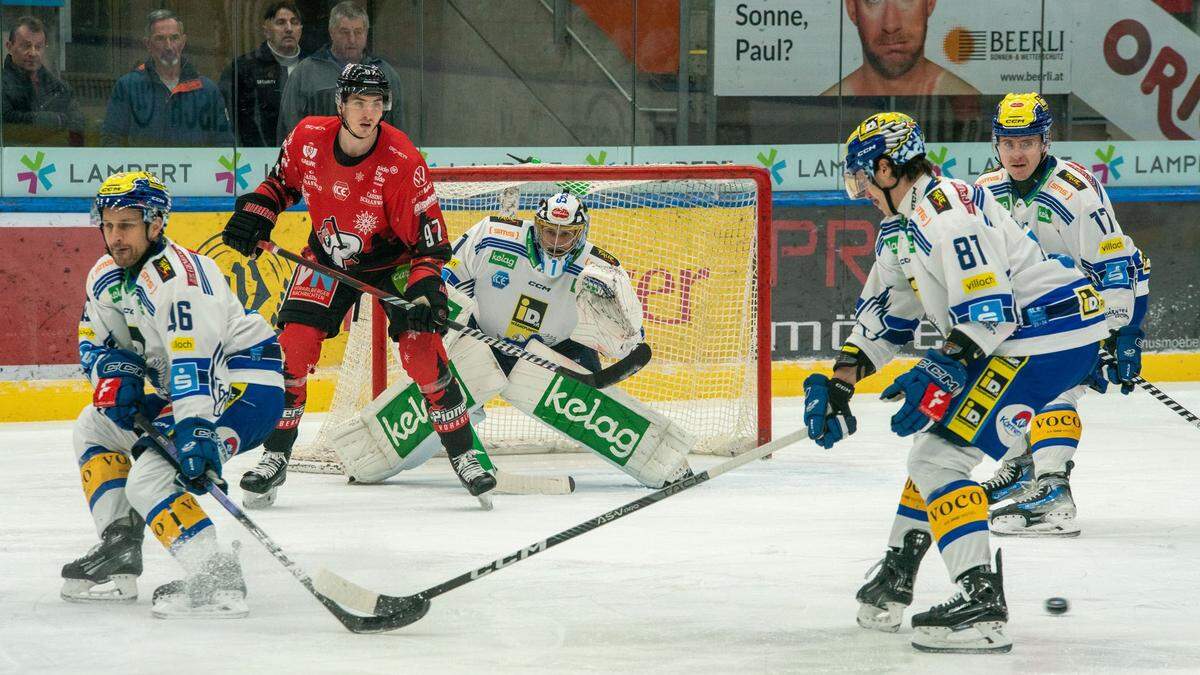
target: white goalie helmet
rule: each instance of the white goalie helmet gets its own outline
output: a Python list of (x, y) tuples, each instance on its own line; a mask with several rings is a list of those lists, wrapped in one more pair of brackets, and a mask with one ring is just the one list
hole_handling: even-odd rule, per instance
[(528, 240), (529, 255), (534, 269), (551, 278), (558, 278), (578, 258), (584, 247), (590, 222), (587, 208), (577, 196), (567, 191), (563, 192), (541, 201), (535, 214), (533, 227)]

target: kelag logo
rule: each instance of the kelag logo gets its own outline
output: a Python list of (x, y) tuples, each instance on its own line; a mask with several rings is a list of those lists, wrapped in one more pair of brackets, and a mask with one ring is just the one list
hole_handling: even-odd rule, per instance
[(1112, 181), (1120, 180), (1121, 176), (1120, 172), (1117, 167), (1124, 163), (1124, 158), (1120, 155), (1116, 155), (1116, 150), (1115, 146), (1110, 144), (1103, 152), (1099, 149), (1094, 150), (1094, 155), (1099, 159), (1101, 163), (1092, 165), (1091, 170), (1100, 180), (1101, 183), (1106, 184), (1110, 183), (1110, 175)]
[(222, 154), (217, 162), (227, 170), (215, 174), (215, 181), (226, 181), (225, 192), (233, 194), (235, 185), (241, 189), (247, 189), (248, 183), (243, 176), (251, 170), (250, 163), (239, 164), (242, 154), (234, 151), (232, 159)]
[(19, 181), (28, 181), (28, 193), (37, 195), (39, 182), (43, 190), (50, 190), (54, 184), (47, 177), (57, 171), (54, 163), (43, 166), (46, 157), (44, 152), (38, 151), (32, 160), (26, 155), (21, 155), (20, 162), (29, 170), (16, 174)]

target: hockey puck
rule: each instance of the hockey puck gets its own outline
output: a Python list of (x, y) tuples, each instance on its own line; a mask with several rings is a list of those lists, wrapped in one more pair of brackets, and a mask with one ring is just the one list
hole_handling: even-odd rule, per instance
[(1045, 602), (1045, 610), (1049, 613), (1055, 615), (1060, 615), (1066, 613), (1069, 608), (1069, 603), (1065, 598), (1059, 597), (1053, 597), (1047, 599)]

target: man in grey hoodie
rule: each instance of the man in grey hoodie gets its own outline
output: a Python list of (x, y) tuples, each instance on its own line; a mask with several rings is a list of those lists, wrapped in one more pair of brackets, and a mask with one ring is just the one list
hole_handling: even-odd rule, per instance
[(384, 114), (383, 121), (402, 129), (403, 111), (398, 75), (392, 66), (380, 58), (366, 53), (366, 47), (370, 24), (368, 14), (353, 2), (346, 0), (335, 5), (330, 12), (329, 26), (330, 44), (302, 61), (289, 76), (283, 92), (277, 128), (277, 142), (281, 143), (300, 120), (309, 115), (337, 115), (336, 104), (337, 79), (347, 63), (358, 63), (375, 65), (381, 68), (391, 84), (392, 108)]

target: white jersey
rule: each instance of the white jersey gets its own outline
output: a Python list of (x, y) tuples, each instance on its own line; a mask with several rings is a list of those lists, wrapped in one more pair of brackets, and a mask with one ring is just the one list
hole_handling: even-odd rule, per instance
[(876, 245), (876, 259), (858, 302), (856, 324), (847, 342), (858, 346), (878, 370), (911, 340), (921, 318), (928, 318), (944, 337), (954, 328), (967, 335), (986, 355), (1026, 356), (1067, 350), (1106, 338), (1103, 299), (1077, 269), (1046, 257), (1028, 230), (1014, 221), (988, 191), (957, 180), (922, 176), (897, 203), (898, 214), (881, 222)]
[(1113, 329), (1139, 322), (1145, 307), (1135, 311), (1135, 298), (1143, 298), (1148, 294), (1149, 262), (1121, 229), (1106, 191), (1090, 172), (1078, 164), (1050, 156), (1042, 179), (1025, 199), (1017, 195), (1007, 170), (1002, 167), (979, 177), (975, 185), (986, 187), (1015, 220), (1031, 230), (1046, 253), (1070, 258), (1084, 273), (1105, 298), (1108, 328)]
[(79, 346), (82, 369), (95, 385), (95, 361), (108, 349), (124, 349), (142, 356), (146, 363), (148, 380), (160, 395), (170, 400), (176, 420), (194, 417), (214, 420), (240, 392), (234, 385), (255, 383), (283, 387), (282, 357), (274, 331), (261, 315), (245, 311), (214, 261), (179, 246), (163, 236), (161, 250), (151, 255), (133, 277), (106, 255), (100, 258), (87, 275), (85, 308), (79, 326)]
[(604, 250), (586, 242), (582, 254), (558, 277), (553, 279), (535, 270), (530, 260), (531, 238), (535, 236), (532, 221), (491, 216), (476, 223), (454, 245), (452, 258), (444, 267), (442, 273), (444, 281), (475, 299), (474, 318), (480, 330), (491, 336), (523, 344), (536, 334), (549, 347), (571, 337), (579, 321), (576, 298), (580, 290), (578, 278), (586, 265), (599, 264), (619, 267), (619, 262)]

